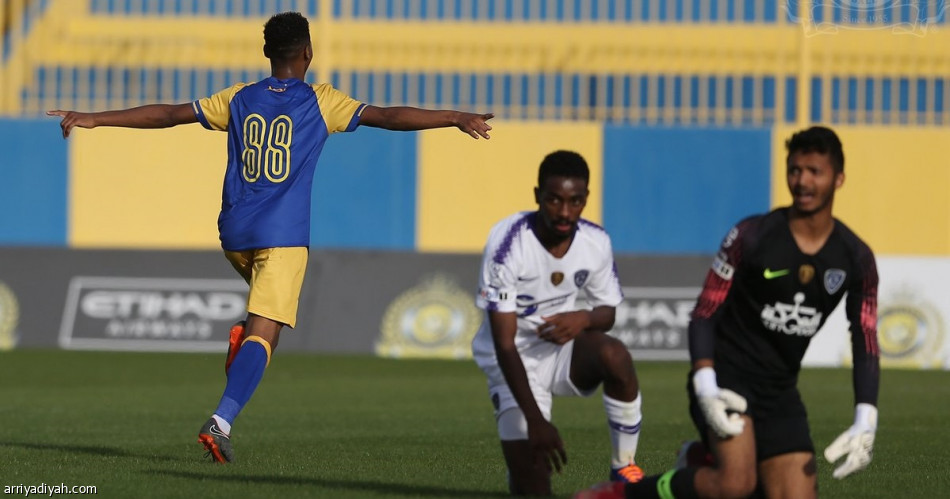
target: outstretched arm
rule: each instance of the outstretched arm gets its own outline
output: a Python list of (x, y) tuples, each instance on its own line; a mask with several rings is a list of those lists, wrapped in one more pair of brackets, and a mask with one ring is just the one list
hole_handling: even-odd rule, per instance
[(165, 128), (178, 125), (198, 122), (191, 103), (170, 105), (166, 104), (155, 104), (121, 110), (86, 113), (72, 111), (54, 110), (48, 111), (46, 115), (63, 117), (60, 124), (64, 138), (68, 137), (73, 127), (92, 128), (99, 126), (111, 126), (133, 128)]
[(360, 124), (373, 127), (399, 131), (412, 131), (453, 126), (477, 139), (481, 137), (490, 139), (488, 132), (493, 128), (486, 122), (495, 116), (491, 113), (483, 114), (470, 113), (452, 110), (431, 110), (405, 106), (387, 107), (366, 106), (360, 117)]

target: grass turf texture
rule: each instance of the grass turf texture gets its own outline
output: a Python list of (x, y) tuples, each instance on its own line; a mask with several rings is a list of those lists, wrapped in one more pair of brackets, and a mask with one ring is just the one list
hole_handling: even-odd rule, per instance
[[(205, 461), (195, 435), (217, 403), (224, 385), (223, 355), (73, 352), (27, 350), (0, 353), (0, 485), (95, 485), (104, 497), (427, 497), (506, 497), (505, 471), (482, 375), (471, 361), (393, 360), (364, 357), (333, 357), (277, 353), (257, 393), (235, 424), (233, 438), (237, 461), (225, 467)], [(950, 497), (950, 430), (945, 422), (950, 414), (950, 376), (947, 372), (886, 370), (882, 373), (881, 415), (874, 460), (868, 469), (842, 482), (831, 478), (831, 466), (819, 456), (820, 494), (829, 497)], [(664, 471), (672, 464), (679, 441), (695, 438), (684, 401), (685, 363), (644, 363), (637, 364), (644, 397), (644, 422), (637, 459), (648, 474)], [(555, 399), (554, 416), (570, 458), (565, 471), (553, 479), (554, 492), (561, 497), (607, 478), (609, 450), (600, 395), (586, 399)], [(819, 451), (850, 424), (852, 397), (849, 369), (812, 369), (803, 371), (800, 384), (810, 415), (813, 436)]]

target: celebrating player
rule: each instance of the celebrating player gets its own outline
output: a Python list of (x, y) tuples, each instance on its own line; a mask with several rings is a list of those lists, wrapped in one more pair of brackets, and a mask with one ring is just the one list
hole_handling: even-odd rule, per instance
[(816, 461), (805, 409), (797, 388), (798, 375), (808, 343), (845, 295), (853, 351), (854, 423), (823, 453), (831, 463), (845, 457), (832, 476), (841, 479), (869, 465), (877, 423), (876, 403), (879, 385), (879, 350), (876, 335), (877, 270), (871, 249), (831, 213), (835, 192), (844, 182), (844, 157), (839, 137), (829, 128), (815, 127), (795, 133), (787, 143), (787, 183), (793, 200), (791, 206), (742, 220), (727, 234), (708, 274), (689, 326), (690, 350), (693, 366), (688, 387), (691, 415), (706, 448), (713, 450), (709, 465), (673, 470), (624, 487), (607, 483), (576, 495), (582, 498), (636, 497), (645, 498), (745, 497), (757, 492), (768, 497), (814, 498), (817, 494)]
[(375, 107), (357, 101), (326, 84), (307, 84), (304, 80), (313, 56), (308, 20), (297, 12), (285, 12), (271, 17), (264, 26), (264, 54), (270, 61), (272, 76), (255, 83), (239, 83), (206, 98), (179, 105), (149, 105), (125, 110), (90, 113), (51, 110), (48, 114), (62, 117), (61, 126), (64, 139), (74, 127), (120, 126), (134, 128), (161, 128), (198, 122), (208, 129), (228, 132), (228, 161), (224, 179), (223, 199), (218, 224), (222, 246), (229, 261), (250, 286), (246, 319), (232, 328), (226, 365), (227, 383), (217, 409), (199, 431), (199, 440), (217, 463), (231, 462), (234, 456), (230, 440), (231, 425), (250, 398), (261, 379), (284, 326), (295, 327), (299, 296), (308, 258), (311, 188), (316, 161), (330, 133), (354, 131), (359, 125), (406, 131), (454, 126), (476, 139), (489, 137), (491, 114), (477, 114), (448, 110), (428, 110), (409, 107)]
[[(473, 357), (486, 375), (508, 472), (510, 493), (521, 495), (551, 494), (550, 477), (553, 468), (560, 472), (567, 459), (561, 438), (551, 420), (552, 395), (589, 396), (603, 383), (603, 398), (612, 443), (611, 480), (636, 481), (643, 476), (634, 459), (639, 437), (641, 418), (641, 399), (633, 362), (624, 344), (605, 333), (614, 325), (615, 307), (623, 300), (609, 237), (604, 229), (580, 217), (588, 197), (589, 169), (584, 159), (575, 152), (557, 151), (547, 155), (541, 163), (535, 195), (539, 210), (511, 215), (492, 227), (483, 255), (477, 305), (486, 311), (486, 318), (473, 340)], [(574, 303), (580, 290), (585, 290), (592, 310), (577, 309)]]

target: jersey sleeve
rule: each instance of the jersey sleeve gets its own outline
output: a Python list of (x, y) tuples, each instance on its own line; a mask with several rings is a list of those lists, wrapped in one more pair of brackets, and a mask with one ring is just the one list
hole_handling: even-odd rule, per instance
[(192, 106), (198, 120), (205, 129), (223, 131), (227, 130), (228, 123), (230, 116), (230, 101), (239, 90), (247, 85), (246, 83), (239, 83), (215, 93), (212, 96), (193, 101)]
[(506, 231), (497, 226), (493, 230), (486, 245), (480, 269), (478, 293), (476, 297), (476, 306), (487, 311), (512, 312), (517, 311), (517, 283), (518, 267), (513, 257), (513, 246), (517, 244), (517, 233), (510, 230)]
[(858, 265), (857, 272), (860, 277), (852, 282), (849, 288), (846, 300), (846, 314), (850, 324), (853, 360), (853, 384), (856, 403), (868, 403), (876, 406), (879, 388), (879, 348), (877, 336), (877, 299), (878, 277), (874, 255), (866, 245), (861, 244), (858, 250), (857, 261)]
[(604, 236), (602, 265), (593, 271), (585, 287), (588, 302), (592, 307), (605, 306), (616, 307), (623, 301), (623, 295), (615, 260), (613, 256), (612, 245), (609, 236)]
[(691, 315), (688, 332), (690, 357), (694, 362), (699, 359), (712, 359), (714, 354), (714, 317), (727, 298), (737, 269), (742, 261), (743, 248), (751, 223), (747, 220), (738, 224), (729, 231), (723, 240), (704, 281), (703, 287)]
[(359, 117), (366, 105), (341, 92), (328, 84), (314, 84), (313, 88), (316, 94), (319, 107), (321, 111), (329, 133), (354, 131), (359, 123)]

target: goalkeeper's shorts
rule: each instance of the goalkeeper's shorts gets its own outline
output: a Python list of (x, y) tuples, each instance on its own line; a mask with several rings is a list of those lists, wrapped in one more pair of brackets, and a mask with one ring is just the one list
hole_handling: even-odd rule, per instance
[[(720, 387), (730, 389), (746, 398), (748, 405), (747, 414), (752, 418), (756, 445), (756, 451), (758, 462), (779, 455), (794, 452), (808, 452), (814, 454), (814, 445), (811, 439), (806, 410), (796, 386), (777, 389), (774, 383), (757, 383), (741, 375), (717, 370), (717, 380)], [(700, 408), (692, 385), (690, 372), (687, 382), (690, 415), (706, 447), (712, 449), (709, 440), (710, 429)]]

